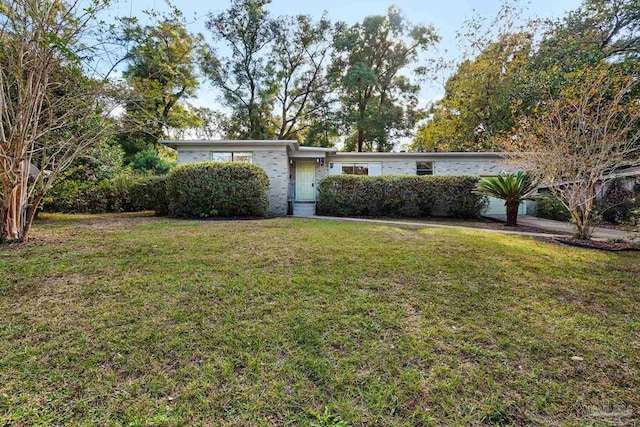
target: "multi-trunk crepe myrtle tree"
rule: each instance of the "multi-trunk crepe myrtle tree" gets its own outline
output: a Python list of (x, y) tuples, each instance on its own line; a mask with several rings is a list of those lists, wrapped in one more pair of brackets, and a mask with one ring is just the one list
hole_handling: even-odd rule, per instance
[(540, 186), (547, 187), (568, 209), (575, 224), (575, 237), (581, 239), (589, 239), (592, 231), (593, 209), (598, 194), (615, 175), (615, 171), (628, 166), (640, 165), (640, 152), (638, 126), (640, 122), (640, 102), (634, 94), (639, 78), (638, 69), (634, 73), (622, 72), (604, 61), (598, 66), (582, 70), (573, 75), (574, 84), (561, 90), (557, 96), (550, 95), (541, 107), (539, 114), (524, 117), (519, 120), (517, 129), (505, 144), (507, 149), (518, 154), (512, 160), (523, 169), (530, 171)]
[(97, 141), (103, 138), (109, 130), (104, 119), (108, 112), (106, 102), (104, 80), (88, 77), (84, 70), (85, 60), (92, 53), (87, 40), (98, 40), (93, 32), (97, 14), (106, 4), (100, 0), (94, 0), (90, 5), (50, 0), (0, 0), (0, 241), (26, 241), (39, 203), (64, 170), (68, 168), (76, 157)]

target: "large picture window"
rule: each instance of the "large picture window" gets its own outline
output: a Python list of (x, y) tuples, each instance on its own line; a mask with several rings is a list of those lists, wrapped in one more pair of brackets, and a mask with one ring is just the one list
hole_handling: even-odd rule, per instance
[(233, 153), (233, 161), (236, 162), (241, 162), (252, 163), (253, 153), (249, 152), (237, 152)]
[(342, 174), (363, 175), (369, 175), (369, 164), (352, 164), (342, 163)]
[(243, 162), (252, 163), (253, 153), (249, 152), (211, 152), (211, 161), (232, 162)]
[(329, 174), (333, 175), (348, 174), (359, 175), (378, 176), (382, 174), (382, 162), (358, 163), (353, 163), (331, 162), (329, 169)]

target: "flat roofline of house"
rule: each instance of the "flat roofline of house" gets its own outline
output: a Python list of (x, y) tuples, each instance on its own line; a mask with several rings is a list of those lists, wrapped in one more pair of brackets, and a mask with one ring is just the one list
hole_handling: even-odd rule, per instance
[(506, 158), (511, 153), (503, 152), (337, 152), (332, 156), (339, 157), (355, 157), (378, 158), (398, 157), (421, 158), (470, 158)]
[(315, 147), (304, 146), (300, 146), (298, 150), (300, 151), (319, 152), (333, 153), (338, 152), (336, 148)]
[(318, 152), (337, 157), (387, 158), (401, 158), (399, 157), (416, 158), (506, 158), (511, 153), (503, 152), (341, 152), (334, 148), (314, 147), (300, 146), (297, 141), (289, 140), (159, 140), (160, 144), (174, 148), (178, 146), (288, 146), (293, 152), (306, 153)]
[(289, 140), (160, 140), (159, 143), (170, 147), (181, 146), (207, 146), (218, 145), (222, 146), (227, 145), (231, 146), (234, 145), (274, 146), (289, 146), (297, 151), (299, 145), (297, 141)]

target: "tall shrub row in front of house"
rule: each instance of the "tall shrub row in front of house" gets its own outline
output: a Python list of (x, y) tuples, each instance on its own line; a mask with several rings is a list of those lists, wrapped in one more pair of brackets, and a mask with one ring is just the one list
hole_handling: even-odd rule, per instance
[(373, 176), (333, 175), (324, 177), (319, 184), (319, 197), (317, 210), (320, 215), (339, 216), (404, 217), (446, 216), (456, 218), (478, 218), (487, 205), (486, 197), (473, 193), (479, 178), (468, 176)]
[(171, 171), (167, 178), (166, 187), (169, 215), (173, 217), (245, 217), (266, 216), (269, 205), (268, 193), (269, 189), (269, 180), (264, 170), (258, 166), (246, 163), (206, 162), (200, 162), (178, 166)]
[(96, 181), (62, 180), (50, 191), (43, 204), (43, 210), (49, 212), (72, 213), (93, 213), (126, 212), (153, 210), (162, 215), (167, 214), (167, 204), (165, 188), (166, 176), (151, 176), (143, 177), (134, 175), (130, 173), (123, 173), (112, 178)]
[(130, 196), (134, 210), (138, 211), (151, 210), (155, 211), (157, 215), (168, 215), (168, 200), (166, 194), (166, 189), (167, 175), (160, 176), (151, 176), (139, 178), (130, 189)]

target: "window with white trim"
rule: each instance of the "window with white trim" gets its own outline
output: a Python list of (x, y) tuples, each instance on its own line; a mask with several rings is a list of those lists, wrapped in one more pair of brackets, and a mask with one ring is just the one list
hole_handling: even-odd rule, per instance
[(369, 175), (369, 165), (365, 163), (355, 163), (351, 164), (347, 163), (342, 163), (342, 174), (361, 175)]
[(233, 155), (233, 161), (236, 162), (241, 162), (252, 163), (253, 155), (253, 153), (249, 152), (234, 152)]
[(253, 157), (253, 153), (249, 152), (211, 152), (211, 161), (232, 162), (243, 162), (252, 163)]
[(338, 163), (336, 164), (332, 163), (330, 171), (334, 173), (339, 165), (338, 174), (363, 175), (376, 176), (381, 175), (381, 163)]

